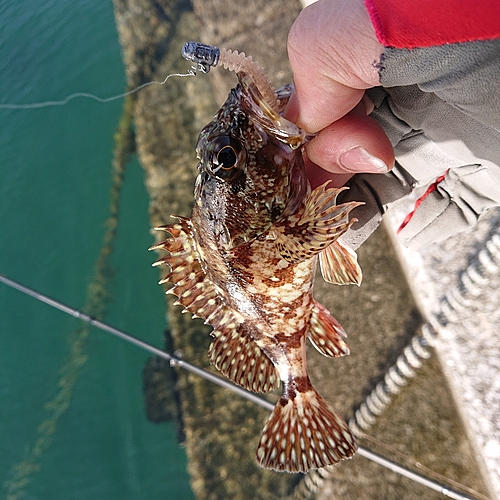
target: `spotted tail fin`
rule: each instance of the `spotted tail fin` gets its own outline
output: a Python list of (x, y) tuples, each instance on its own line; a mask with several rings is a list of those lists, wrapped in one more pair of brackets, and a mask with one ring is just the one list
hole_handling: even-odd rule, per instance
[(278, 471), (297, 472), (304, 472), (336, 463), (343, 459), (349, 458), (356, 452), (357, 444), (354, 436), (345, 422), (337, 413), (312, 387), (308, 391), (296, 393), (295, 397), (289, 399), (281, 398), (275, 407), (263, 430), (257, 450), (257, 461), (260, 466)]

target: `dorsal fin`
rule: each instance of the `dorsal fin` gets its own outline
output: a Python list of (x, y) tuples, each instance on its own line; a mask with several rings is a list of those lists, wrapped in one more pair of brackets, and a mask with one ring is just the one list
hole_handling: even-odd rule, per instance
[(169, 233), (172, 237), (152, 246), (149, 250), (164, 250), (169, 253), (157, 261), (152, 265), (155, 266), (167, 264), (171, 270), (159, 283), (161, 284), (169, 282), (175, 285), (166, 293), (171, 293), (179, 297), (176, 303), (184, 306), (185, 310), (190, 312), (195, 316), (206, 320), (222, 303), (212, 283), (207, 279), (201, 266), (195, 242), (192, 236), (192, 225), (189, 219), (177, 217), (179, 223), (154, 228)]
[(153, 246), (151, 250), (164, 249), (169, 253), (157, 261), (153, 265), (168, 264), (171, 270), (159, 283), (171, 282), (174, 286), (166, 293), (172, 293), (178, 297), (176, 304), (182, 305), (184, 309), (214, 327), (211, 333), (214, 339), (209, 348), (209, 355), (213, 365), (234, 382), (253, 392), (267, 392), (277, 387), (279, 383), (278, 373), (270, 359), (265, 355), (252, 338), (249, 328), (235, 311), (231, 309), (219, 295), (212, 283), (206, 276), (201, 265), (195, 242), (192, 236), (192, 228), (190, 219), (177, 217), (178, 223), (155, 228), (169, 233), (172, 237)]
[(304, 202), (296, 213), (276, 223), (270, 231), (272, 237), (276, 237), (276, 245), (282, 257), (289, 262), (296, 263), (313, 257), (326, 248), (340, 236), (354, 223), (357, 219), (348, 220), (348, 215), (351, 210), (363, 203), (353, 202), (336, 205), (336, 200), (339, 193), (346, 188), (327, 188), (328, 182), (314, 190), (305, 198)]
[(309, 339), (316, 349), (322, 354), (329, 357), (337, 357), (350, 354), (349, 348), (342, 338), (346, 336), (344, 329), (338, 322), (322, 304), (315, 302), (312, 312), (310, 323), (310, 328), (308, 334)]

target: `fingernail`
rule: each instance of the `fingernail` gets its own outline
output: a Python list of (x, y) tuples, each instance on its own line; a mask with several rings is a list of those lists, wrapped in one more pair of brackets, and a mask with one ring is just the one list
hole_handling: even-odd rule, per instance
[(363, 172), (370, 173), (383, 173), (388, 172), (388, 168), (384, 161), (379, 158), (372, 155), (365, 149), (359, 146), (346, 151), (340, 158), (341, 163), (347, 171), (359, 173)]

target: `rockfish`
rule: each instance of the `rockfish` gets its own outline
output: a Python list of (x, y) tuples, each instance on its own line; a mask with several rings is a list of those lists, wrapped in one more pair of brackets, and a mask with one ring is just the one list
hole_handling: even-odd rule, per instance
[(314, 276), (318, 260), (324, 277), (327, 281), (340, 284), (361, 282), (361, 273), (354, 253), (337, 240), (355, 220), (348, 221), (348, 214), (358, 203), (335, 204), (337, 196), (342, 189), (328, 188), (326, 184), (311, 191), (306, 175), (301, 147), (307, 141), (305, 132), (280, 116), (292, 91), (271, 92), (262, 79), (262, 70), (242, 54), (232, 53), (248, 63), (236, 67), (239, 81), (213, 120), (201, 132), (197, 146), (199, 162), (191, 219), (177, 217), (178, 222), (159, 228), (172, 236), (151, 248), (166, 250), (168, 254), (155, 263), (170, 265), (170, 272), (160, 283), (169, 282), (174, 285), (169, 291), (178, 297), (178, 304), (213, 327), (209, 357), (215, 367), (237, 384), (254, 392), (268, 392), (282, 383), (283, 392), (263, 430), (256, 453), (258, 465), (280, 471), (301, 472), (335, 463), (354, 454), (357, 447), (356, 440), (345, 422), (311, 385), (306, 366), (306, 337), (324, 356), (335, 357), (349, 354), (342, 327), (312, 295)]

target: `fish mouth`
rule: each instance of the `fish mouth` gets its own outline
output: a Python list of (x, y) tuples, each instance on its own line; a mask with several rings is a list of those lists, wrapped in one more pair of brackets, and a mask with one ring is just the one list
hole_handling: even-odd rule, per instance
[(243, 97), (242, 102), (246, 110), (252, 118), (268, 132), (282, 142), (288, 144), (292, 149), (296, 149), (303, 145), (307, 140), (305, 131), (285, 118), (280, 114), (284, 109), (294, 87), (288, 86), (274, 95), (276, 96), (275, 102), (269, 102), (265, 98), (252, 78), (247, 74), (242, 72), (238, 74), (238, 78), (241, 85)]

